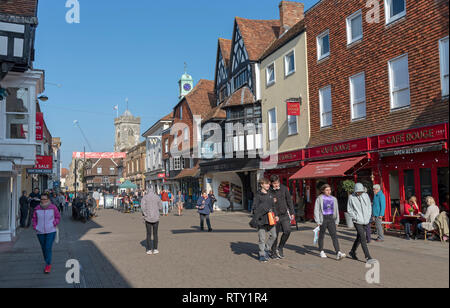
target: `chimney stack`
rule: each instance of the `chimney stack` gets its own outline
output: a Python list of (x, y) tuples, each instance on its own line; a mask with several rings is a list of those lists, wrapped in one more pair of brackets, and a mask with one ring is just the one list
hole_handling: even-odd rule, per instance
[(289, 1), (281, 1), (279, 5), (281, 26), (283, 30), (282, 33), (286, 32), (288, 30), (303, 19), (304, 19), (304, 4), (299, 2)]

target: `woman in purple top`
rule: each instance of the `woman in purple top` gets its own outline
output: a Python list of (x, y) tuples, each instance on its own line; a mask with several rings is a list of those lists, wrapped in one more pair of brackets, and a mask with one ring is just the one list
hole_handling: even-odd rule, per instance
[(321, 258), (328, 258), (323, 249), (324, 243), (324, 239), (327, 228), (331, 236), (336, 253), (336, 260), (342, 260), (347, 256), (340, 251), (340, 249), (337, 234), (336, 226), (340, 224), (339, 215), (338, 202), (336, 198), (331, 195), (331, 186), (327, 184), (324, 184), (321, 189), (322, 194), (317, 198), (315, 205), (314, 217), (316, 222), (320, 228), (319, 239), (319, 249)]

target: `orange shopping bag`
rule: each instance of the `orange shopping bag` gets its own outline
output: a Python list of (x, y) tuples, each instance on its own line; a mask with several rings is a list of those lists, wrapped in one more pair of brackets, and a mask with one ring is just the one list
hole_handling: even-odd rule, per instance
[(275, 218), (275, 214), (273, 212), (269, 212), (268, 215), (269, 225), (271, 226), (275, 226), (276, 224)]

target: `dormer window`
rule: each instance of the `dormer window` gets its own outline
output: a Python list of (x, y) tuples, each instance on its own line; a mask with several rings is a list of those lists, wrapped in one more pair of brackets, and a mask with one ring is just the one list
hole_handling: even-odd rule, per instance
[(240, 88), (245, 84), (248, 82), (248, 77), (247, 70), (243, 70), (242, 72), (237, 75), (234, 79), (234, 86), (235, 90), (239, 89)]

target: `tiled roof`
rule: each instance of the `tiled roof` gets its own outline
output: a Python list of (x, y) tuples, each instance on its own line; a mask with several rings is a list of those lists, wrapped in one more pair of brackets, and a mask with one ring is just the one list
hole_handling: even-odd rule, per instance
[(171, 113), (164, 117), (159, 120), (160, 121), (170, 121), (174, 119), (174, 116), (172, 111)]
[(304, 20), (302, 20), (296, 24), (277, 40), (270, 45), (264, 52), (261, 57), (261, 61), (283, 46), (298, 35), (299, 34), (306, 29)]
[(213, 119), (226, 119), (226, 110), (225, 112), (222, 108), (224, 104), (223, 102), (222, 104), (221, 104), (213, 109), (202, 121), (202, 123), (209, 121)]
[(249, 57), (250, 61), (257, 61), (265, 50), (279, 37), (281, 28), (279, 20), (253, 20), (236, 17), (236, 22), (238, 26), (244, 41)]
[(37, 15), (37, 0), (15, 0), (13, 1), (0, 1), (0, 14), (9, 14), (21, 16), (32, 17), (36, 17)]
[(197, 115), (205, 118), (212, 110), (215, 103), (214, 85), (214, 81), (207, 80), (201, 79), (191, 92), (185, 96), (185, 98), (193, 115)]
[(234, 106), (237, 106), (249, 104), (253, 104), (256, 100), (252, 92), (249, 87), (245, 86), (240, 89), (234, 92), (232, 96), (227, 99), (223, 106), (223, 108)]
[(219, 38), (219, 43), (220, 49), (222, 53), (223, 58), (225, 62), (226, 67), (229, 67), (231, 54), (231, 49), (232, 41), (227, 39)]

